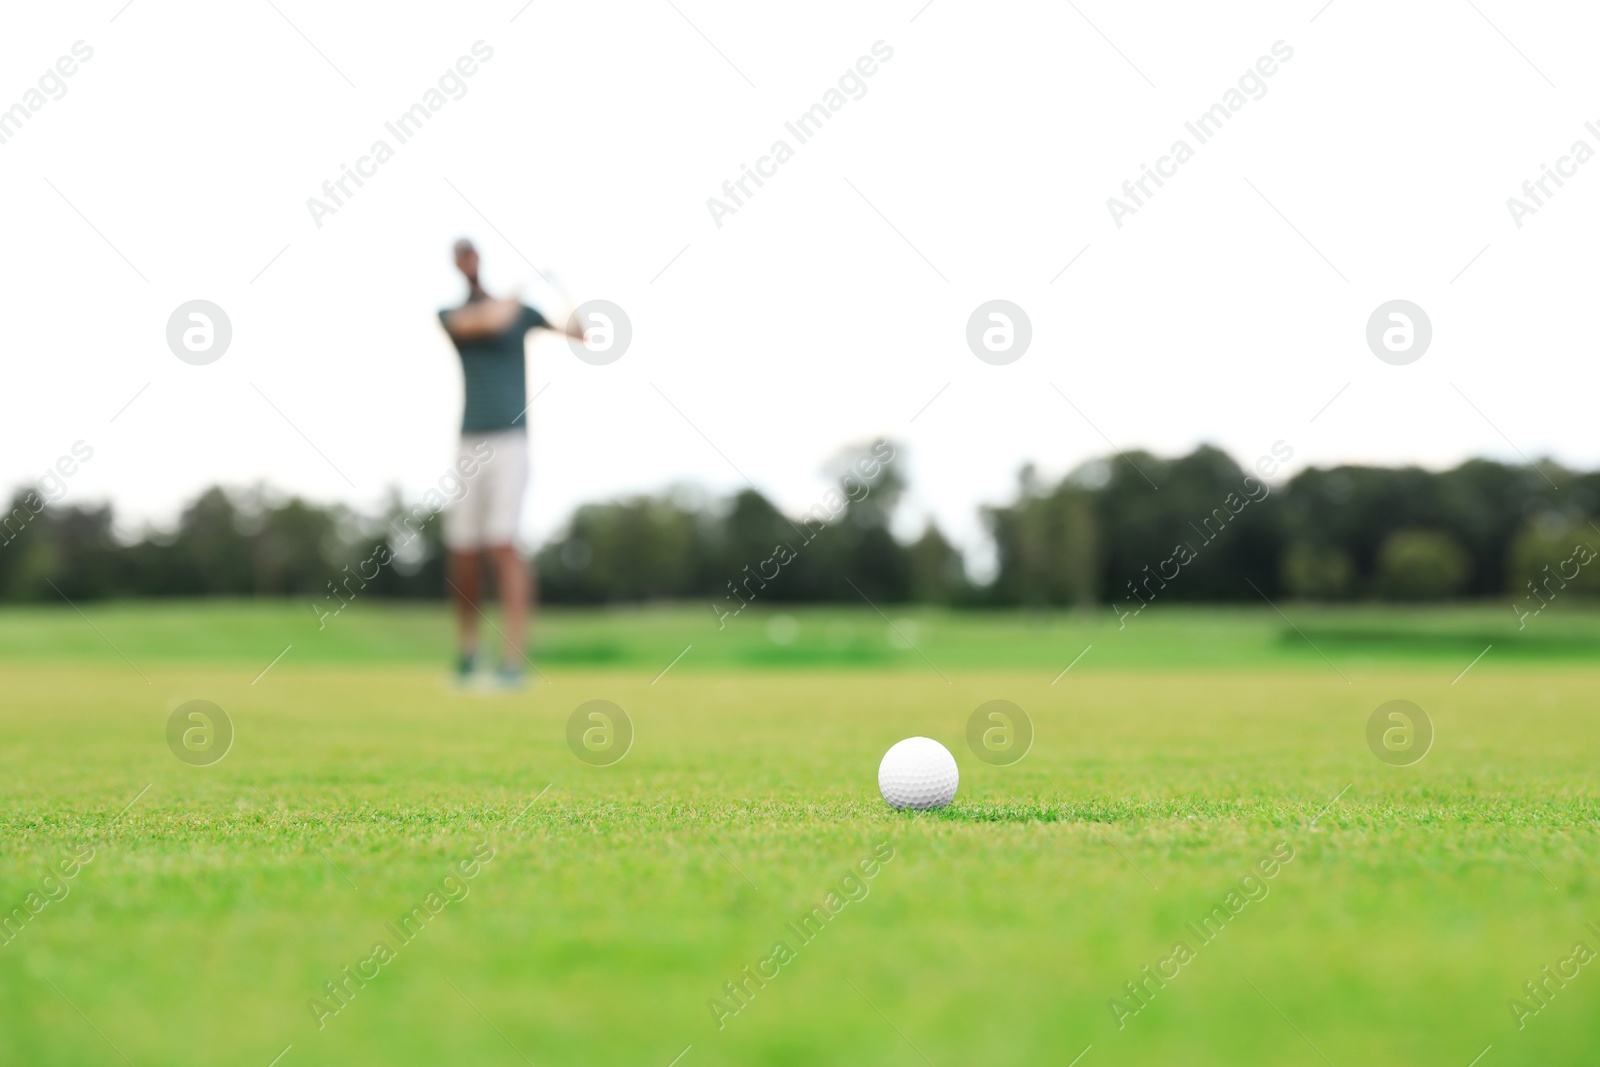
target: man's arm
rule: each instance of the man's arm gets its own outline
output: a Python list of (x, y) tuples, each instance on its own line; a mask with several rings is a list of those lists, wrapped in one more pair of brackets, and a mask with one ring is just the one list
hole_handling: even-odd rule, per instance
[(547, 319), (543, 322), (543, 327), (561, 335), (581, 341), (585, 341), (585, 333), (582, 324), (578, 323), (575, 315), (569, 313), (564, 323), (558, 326)]
[(473, 340), (500, 335), (513, 326), (522, 312), (520, 302), (512, 299), (487, 299), (474, 302), (449, 312), (444, 317), (444, 325), (451, 336), (458, 340)]

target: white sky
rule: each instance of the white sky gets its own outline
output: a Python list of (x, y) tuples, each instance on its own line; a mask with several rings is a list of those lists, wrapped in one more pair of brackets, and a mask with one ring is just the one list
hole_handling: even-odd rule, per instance
[[(1296, 448), (1294, 466), (1341, 461), (1452, 463), (1471, 455), (1551, 455), (1571, 465), (1596, 465), (1593, 299), (1600, 160), (1584, 167), (1518, 230), (1505, 200), (1587, 133), (1600, 80), (1588, 53), (1600, 14), (1586, 5), (1346, 0), (1218, 5), (922, 2), (762, 5), (705, 0), (430, 4), (110, 1), (12, 7), (0, 43), (0, 109), (12, 105), (79, 39), (94, 55), (0, 150), (4, 225), (0, 485), (26, 484), (82, 438), (96, 454), (71, 481), (68, 501), (114, 500), (124, 517), (165, 521), (202, 486), (263, 481), (316, 498), (372, 505), (391, 483), (416, 498), (450, 463), (460, 404), (459, 368), (433, 313), (462, 294), (447, 248), (462, 233), (479, 241), (490, 288), (519, 285), (533, 273), (519, 253), (558, 273), (575, 298), (615, 300), (633, 319), (634, 347), (613, 365), (587, 366), (554, 339), (530, 346), (535, 458), (527, 526), (541, 540), (580, 502), (690, 480), (722, 493), (750, 480), (795, 512), (820, 496), (823, 462), (843, 444), (884, 433), (909, 445), (910, 517), (932, 514), (964, 544), (979, 543), (977, 505), (1009, 499), (1024, 460), (1055, 476), (1115, 444), (1173, 454), (1211, 440), (1247, 463), (1282, 438)], [(1368, 315), (1394, 297), (1418, 302), (1433, 319), (1433, 347), (1409, 367), (1380, 363), (1363, 340)], [(1032, 317), (1033, 347), (1008, 367), (983, 364), (965, 346), (967, 316), (990, 298), (1014, 300)], [(165, 346), (167, 316), (195, 297), (219, 303), (233, 321), (233, 347), (209, 367), (183, 364)], [(412, 142), (398, 146), (384, 129), (481, 38), (495, 53)], [(1212, 141), (1200, 146), (1184, 129), (1280, 39), (1295, 53)], [(813, 140), (801, 146), (784, 129), (880, 39), (895, 53)], [(1183, 136), (1197, 154), (1119, 230), (1105, 201)], [(383, 136), (397, 154), (318, 230), (304, 202)], [(782, 136), (796, 155), (718, 230), (705, 201)]]

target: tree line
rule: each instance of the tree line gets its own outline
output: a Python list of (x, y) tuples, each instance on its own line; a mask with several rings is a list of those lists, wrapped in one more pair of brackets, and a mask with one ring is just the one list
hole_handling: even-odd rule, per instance
[[(1014, 499), (981, 510), (995, 547), (993, 575), (973, 579), (959, 551), (931, 521), (910, 540), (891, 532), (906, 483), (893, 445), (880, 443), (838, 458), (830, 469), (835, 487), (803, 515), (788, 516), (754, 488), (720, 499), (686, 488), (581, 506), (535, 556), (545, 602), (595, 605), (661, 599), (706, 599), (721, 618), (753, 603), (919, 602), (973, 607), (1111, 605), (1122, 614), (1155, 602), (1248, 601), (1282, 597), (1327, 600), (1429, 600), (1510, 596), (1535, 609), (1559, 593), (1600, 594), (1600, 566), (1590, 566), (1600, 544), (1600, 473), (1472, 460), (1446, 471), (1358, 466), (1304, 469), (1286, 481), (1274, 476), (1290, 450), (1281, 443), (1247, 467), (1210, 445), (1173, 459), (1138, 451), (1091, 461), (1052, 484), (1029, 465), (1020, 471)], [(333, 606), (350, 597), (437, 598), (444, 594), (443, 548), (436, 509), (405, 505), (395, 493), (376, 515), (251, 489), (213, 487), (184, 507), (174, 527), (119, 536), (112, 507), (45, 501), (34, 488), (17, 492), (0, 521), (0, 601), (182, 596), (289, 596)]]

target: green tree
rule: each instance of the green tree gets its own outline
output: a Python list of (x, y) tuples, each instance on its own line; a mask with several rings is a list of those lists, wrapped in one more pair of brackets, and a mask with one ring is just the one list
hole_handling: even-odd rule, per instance
[(921, 536), (908, 550), (911, 584), (911, 599), (920, 603), (950, 604), (966, 599), (969, 594), (963, 559), (959, 551), (949, 542), (935, 524), (930, 521)]
[(541, 550), (537, 558), (544, 589), (554, 601), (598, 603), (687, 596), (696, 591), (695, 581), (700, 545), (700, 516), (668, 498), (642, 496), (621, 501), (580, 506), (564, 534)]
[(250, 562), (254, 572), (253, 587), (256, 592), (268, 595), (321, 595), (332, 576), (329, 572), (335, 560), (351, 553), (338, 537), (336, 516), (296, 497), (275, 506), (264, 506), (250, 527)]
[(174, 545), (191, 577), (195, 592), (211, 595), (247, 595), (255, 592), (255, 575), (252, 565), (249, 539), (243, 530), (244, 516), (229, 494), (219, 486), (206, 490), (180, 514)]
[(1569, 516), (1550, 512), (1526, 524), (1509, 546), (1506, 563), (1507, 589), (1513, 598), (1525, 601), (1524, 607), (1536, 610), (1559, 596), (1600, 596), (1600, 536), (1588, 524), (1575, 521)]
[(1411, 529), (1395, 531), (1383, 541), (1378, 553), (1378, 587), (1383, 594), (1396, 599), (1437, 599), (1457, 594), (1464, 588), (1471, 575), (1473, 562), (1470, 555), (1451, 534), (1438, 530)]
[(1355, 568), (1348, 554), (1339, 548), (1318, 545), (1308, 540), (1299, 540), (1289, 545), (1282, 556), (1281, 577), (1283, 588), (1292, 596), (1301, 598), (1331, 600), (1347, 597), (1352, 592)]
[(1109, 481), (1094, 495), (1102, 555), (1101, 586), (1112, 601), (1172, 600), (1209, 601), (1257, 598), (1249, 583), (1271, 596), (1277, 586), (1282, 524), (1280, 493), (1242, 468), (1222, 450), (1206, 445), (1179, 459), (1163, 461), (1142, 452), (1124, 454), (1109, 462)]
[(1039, 485), (1031, 464), (1019, 472), (1018, 500), (1010, 506), (985, 508), (985, 517), (996, 545), (998, 569), (991, 596), (997, 603), (1041, 606), (1086, 604), (1096, 597), (1099, 568), (1096, 505), (1093, 493), (1068, 478), (1047, 492)]

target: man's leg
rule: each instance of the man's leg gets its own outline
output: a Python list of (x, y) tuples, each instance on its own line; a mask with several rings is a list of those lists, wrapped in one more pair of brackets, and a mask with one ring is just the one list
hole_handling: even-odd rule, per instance
[(481, 599), (480, 554), (477, 549), (449, 551), (448, 568), (453, 600), (456, 606), (460, 639), (459, 646), (463, 662), (475, 656), (478, 650), (478, 604)]
[(500, 598), (503, 618), (505, 645), (502, 663), (506, 669), (520, 670), (526, 661), (526, 639), (530, 606), (530, 592), (531, 586), (529, 570), (513, 545), (491, 545), (488, 551), (494, 560), (498, 575)]

